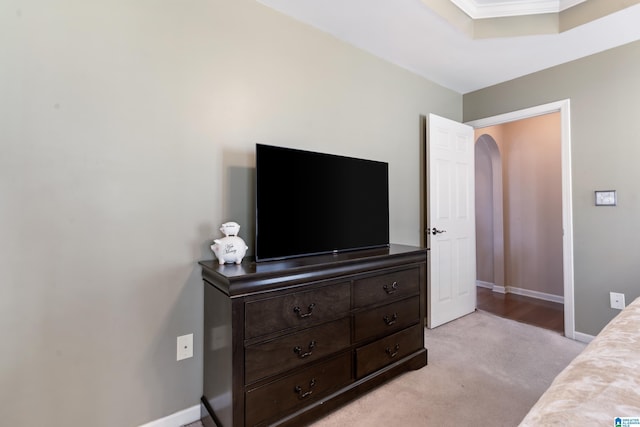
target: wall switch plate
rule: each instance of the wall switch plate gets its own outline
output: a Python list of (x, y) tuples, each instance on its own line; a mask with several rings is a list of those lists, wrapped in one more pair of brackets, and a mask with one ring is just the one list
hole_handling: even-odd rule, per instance
[(193, 357), (193, 334), (190, 334), (177, 337), (177, 361)]
[(625, 308), (625, 297), (623, 293), (618, 293), (610, 292), (610, 304), (611, 308), (617, 309), (621, 310)]
[(595, 206), (617, 206), (616, 194), (616, 190), (605, 190), (603, 191), (595, 191)]

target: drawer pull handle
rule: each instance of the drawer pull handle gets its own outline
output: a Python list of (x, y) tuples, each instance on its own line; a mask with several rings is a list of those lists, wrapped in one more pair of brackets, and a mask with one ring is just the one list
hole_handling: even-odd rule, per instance
[(398, 318), (398, 314), (396, 313), (395, 312), (392, 316), (386, 315), (383, 319), (387, 326), (391, 326), (392, 325), (396, 322)]
[(315, 386), (316, 382), (315, 378), (312, 378), (309, 384), (309, 390), (305, 392), (304, 393), (301, 386), (297, 386), (294, 388), (294, 392), (298, 395), (298, 399), (302, 400), (312, 395), (313, 391), (313, 387)]
[(399, 287), (397, 281), (394, 281), (391, 285), (385, 284), (383, 287), (384, 291), (389, 295), (395, 293)]
[(388, 347), (386, 348), (386, 352), (390, 358), (394, 358), (397, 356), (400, 347), (399, 344), (396, 344), (394, 348), (395, 349), (392, 349)]
[(303, 351), (301, 347), (300, 346), (296, 346), (293, 350), (298, 356), (298, 358), (303, 359), (312, 355), (313, 351), (315, 347), (316, 343), (315, 341), (311, 341), (308, 346), (308, 351), (303, 353)]
[(311, 316), (314, 308), (316, 305), (317, 304), (313, 303), (308, 306), (308, 312), (306, 313), (301, 313), (301, 310), (299, 306), (294, 307), (293, 311), (297, 314), (299, 318), (306, 318)]

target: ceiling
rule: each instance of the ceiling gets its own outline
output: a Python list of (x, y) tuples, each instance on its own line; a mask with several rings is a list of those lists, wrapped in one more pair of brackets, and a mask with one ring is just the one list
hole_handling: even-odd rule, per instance
[[(560, 33), (540, 34), (505, 37), (475, 38), (428, 5), (436, 0), (256, 0), (265, 5), (328, 33), (344, 41), (450, 89), (463, 94), (583, 57), (640, 39), (640, 3), (627, 1), (626, 4), (636, 4)], [(464, 0), (464, 2), (496, 9), (508, 3), (556, 3), (560, 10), (569, 2), (577, 4), (581, 0)], [(466, 19), (497, 27), (512, 18), (472, 19), (465, 14)], [(515, 15), (535, 13), (524, 9)], [(516, 15), (513, 19), (523, 18)]]

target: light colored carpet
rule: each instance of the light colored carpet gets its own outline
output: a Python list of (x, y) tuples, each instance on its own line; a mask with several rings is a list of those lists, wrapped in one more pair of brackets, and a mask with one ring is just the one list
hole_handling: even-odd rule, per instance
[(312, 427), (373, 426), (444, 426), (453, 425), (514, 427), (518, 424), (560, 371), (584, 348), (584, 344), (566, 338), (554, 332), (478, 311), (432, 330), (425, 330), (425, 345), (428, 350), (428, 365), (422, 369), (404, 374), (314, 423)]
[(425, 345), (428, 350), (428, 366), (405, 374), (387, 383), (315, 422), (310, 427), (379, 426), (430, 426), (439, 427), (453, 425), (487, 427), (515, 427), (560, 372), (586, 345), (566, 338), (558, 333), (495, 316), (482, 311), (478, 311), (432, 330), (425, 330)]

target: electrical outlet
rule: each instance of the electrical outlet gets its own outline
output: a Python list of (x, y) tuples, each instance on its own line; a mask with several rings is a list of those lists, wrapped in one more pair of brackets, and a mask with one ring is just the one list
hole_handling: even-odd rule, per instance
[(622, 310), (625, 306), (625, 295), (622, 293), (618, 293), (610, 292), (610, 304), (611, 308)]
[(177, 361), (193, 357), (193, 334), (186, 335), (177, 337)]

